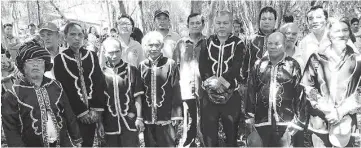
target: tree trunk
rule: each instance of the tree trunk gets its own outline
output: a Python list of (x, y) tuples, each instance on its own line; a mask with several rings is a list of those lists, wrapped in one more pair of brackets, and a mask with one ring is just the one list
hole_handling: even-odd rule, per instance
[(113, 23), (112, 24), (111, 18), (112, 20), (111, 14), (109, 8), (109, 2), (110, 1), (106, 0), (106, 5), (108, 17), (108, 27), (111, 27)]
[(121, 14), (127, 14), (125, 8), (124, 4), (122, 0), (118, 0), (119, 8)]
[(199, 15), (202, 11), (202, 5), (203, 1), (191, 1), (191, 13), (199, 13)]
[(144, 21), (145, 20), (144, 16), (143, 7), (143, 2), (144, 1), (140, 0), (138, 3), (141, 14), (141, 20), (139, 21), (141, 21), (143, 33), (144, 33), (149, 30), (146, 29), (146, 25)]
[(29, 5), (30, 1), (27, 1), (26, 3), (28, 15), (28, 22), (30, 25), (31, 21), (31, 15)]
[(211, 35), (212, 33), (213, 35), (213, 21), (216, 9), (216, 1), (211, 1), (210, 10), (211, 11), (208, 16), (208, 23), (207, 36)]
[(40, 11), (41, 11), (40, 7), (39, 0), (35, 1), (37, 2), (37, 12), (38, 20), (38, 24), (39, 26), (42, 22), (41, 21), (41, 17), (40, 14), (41, 16)]

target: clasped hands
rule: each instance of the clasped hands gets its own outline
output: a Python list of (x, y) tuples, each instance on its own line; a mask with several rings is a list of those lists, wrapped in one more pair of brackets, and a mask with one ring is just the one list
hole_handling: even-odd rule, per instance
[(207, 92), (214, 91), (218, 93), (218, 94), (223, 93), (226, 91), (226, 87), (223, 85), (222, 84), (218, 79), (217, 77), (213, 76), (209, 78), (204, 81), (203, 85), (205, 88)]
[(81, 117), (80, 116), (80, 121), (85, 124), (91, 124), (97, 122), (100, 118), (100, 116), (101, 112), (93, 111), (95, 110), (90, 110), (88, 113)]
[(331, 124), (334, 125), (339, 123), (343, 117), (345, 115), (340, 114), (340, 111), (339, 113), (338, 108), (336, 108), (333, 106), (329, 104), (325, 103), (323, 104), (318, 104), (317, 106), (325, 115), (326, 120)]

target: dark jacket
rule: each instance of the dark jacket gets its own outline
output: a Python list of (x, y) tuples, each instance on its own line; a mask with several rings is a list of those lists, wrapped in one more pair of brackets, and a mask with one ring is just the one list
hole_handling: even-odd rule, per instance
[[(44, 77), (41, 87), (36, 90), (28, 81), (16, 81), (11, 91), (7, 91), (2, 97), (2, 123), (8, 146), (13, 147), (13, 146), (20, 147), (48, 147), (49, 145), (47, 137), (47, 130), (46, 126), (48, 113), (51, 115), (51, 119), (55, 125), (58, 139), (57, 140), (57, 145), (69, 147), (82, 142), (82, 140), (76, 118), (71, 108), (66, 94), (63, 90), (63, 88), (58, 81)], [(69, 135), (72, 139), (70, 142)]]
[(255, 127), (266, 126), (287, 126), (291, 124), (291, 126), (302, 131), (306, 123), (307, 102), (301, 95), (303, 89), (299, 83), (301, 78), (301, 70), (297, 61), (290, 57), (286, 56), (278, 63), (273, 66), (268, 56), (265, 56), (256, 62), (249, 76), (249, 83), (248, 88), (249, 96), (247, 101), (246, 110), (249, 116), (253, 116), (255, 119)]
[(75, 114), (79, 117), (84, 115), (89, 112), (89, 109), (93, 109), (97, 111), (104, 111), (105, 103), (105, 96), (104, 92), (106, 88), (103, 75), (101, 69), (99, 65), (98, 58), (94, 52), (81, 48), (79, 52), (80, 52), (82, 56), (81, 61), (82, 69), (84, 70), (83, 74), (87, 95), (91, 97), (88, 100), (88, 105), (81, 100), (82, 92), (82, 88), (80, 74), (78, 66), (75, 58), (74, 57), (74, 53), (70, 48), (65, 50), (61, 53), (56, 56), (54, 60), (54, 73), (57, 80), (64, 86), (64, 90), (67, 94), (69, 99), (70, 104)]
[[(103, 114), (103, 122), (105, 133), (111, 135), (117, 134), (121, 134), (121, 131), (125, 129), (131, 131), (136, 131), (135, 122), (137, 115), (135, 104), (135, 98), (141, 95), (145, 95), (143, 91), (139, 92), (135, 92), (135, 88), (142, 87), (140, 80), (140, 74), (136, 67), (132, 66), (122, 61), (113, 67), (110, 67), (108, 63), (103, 69), (104, 74), (107, 87), (106, 93), (107, 91), (106, 105), (107, 105)], [(136, 116), (132, 118), (128, 117), (128, 113), (134, 113)]]
[(171, 120), (182, 119), (182, 102), (180, 90), (179, 79), (179, 69), (177, 65), (174, 60), (161, 56), (157, 60), (153, 61), (149, 59), (147, 59), (141, 62), (138, 68), (141, 74), (141, 80), (144, 86), (137, 89), (141, 89), (135, 91), (138, 92), (144, 91), (145, 95), (145, 100), (142, 106), (143, 108), (143, 117), (146, 124), (156, 124), (160, 122), (167, 122)]

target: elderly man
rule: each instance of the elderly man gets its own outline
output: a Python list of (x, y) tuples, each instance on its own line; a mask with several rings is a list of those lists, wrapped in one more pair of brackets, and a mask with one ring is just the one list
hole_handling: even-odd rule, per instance
[(65, 26), (64, 31), (67, 43), (69, 44), (69, 48), (56, 56), (54, 60), (54, 70), (55, 78), (64, 86), (64, 90), (68, 95), (70, 104), (78, 119), (78, 123), (80, 126), (80, 130), (84, 141), (82, 146), (89, 147), (93, 146), (93, 141), (97, 122), (100, 122), (101, 114), (104, 110), (106, 97), (104, 93), (106, 87), (101, 69), (100, 68), (97, 55), (93, 52), (85, 49), (83, 45), (84, 37), (84, 31), (80, 25), (76, 23), (70, 23)]
[[(199, 105), (198, 101), (202, 96), (201, 81), (198, 67), (200, 51), (202, 48), (206, 48), (206, 37), (202, 33), (205, 24), (204, 19), (199, 13), (193, 13), (188, 16), (187, 23), (189, 31), (189, 36), (180, 39), (174, 51), (173, 58), (180, 67), (180, 84), (181, 88), (182, 98), (186, 107), (184, 107), (185, 111), (184, 126), (183, 132), (188, 133), (182, 136), (186, 137), (183, 147), (189, 145), (195, 148), (195, 138), (197, 134), (197, 106)], [(189, 124), (189, 119), (191, 119), (190, 127), (186, 126)], [(189, 112), (189, 118), (187, 117)]]
[(165, 57), (172, 58), (173, 56), (173, 52), (177, 42), (181, 37), (175, 32), (171, 30), (170, 18), (168, 17), (170, 16), (169, 11), (165, 10), (156, 10), (154, 14), (154, 19), (156, 30), (157, 31), (161, 33), (164, 37), (164, 48), (162, 49), (162, 53), (163, 53)]
[(207, 39), (205, 48), (202, 48), (199, 59), (199, 70), (205, 93), (202, 98), (201, 117), (203, 138), (206, 146), (209, 147), (213, 147), (218, 146), (218, 136), (219, 118), (221, 118), (226, 136), (226, 146), (237, 146), (237, 140), (238, 124), (240, 119), (241, 109), (241, 98), (236, 90), (237, 90), (242, 62), (245, 50), (245, 46), (241, 40), (232, 34), (232, 14), (228, 11), (217, 11), (214, 21), (216, 34), (212, 35)]
[(76, 117), (73, 112), (66, 94), (60, 82), (44, 77), (44, 72), (49, 70), (53, 67), (50, 61), (50, 55), (48, 51), (33, 42), (31, 42), (21, 46), (19, 55), (16, 59), (16, 64), (21, 73), (24, 74), (24, 79), (16, 81), (12, 90), (7, 92), (3, 95), (1, 100), (2, 104), (2, 123), (8, 146), (13, 147), (57, 147), (61, 146), (66, 147), (77, 146), (81, 146), (82, 139), (80, 133), (78, 125), (76, 121)]
[[(280, 27), (280, 32), (284, 34), (286, 38), (285, 39), (285, 53), (289, 56), (295, 59), (299, 64), (301, 68), (303, 68), (304, 62), (302, 59), (302, 51), (299, 50), (296, 45), (297, 40), (299, 31), (297, 24), (293, 23), (287, 23)], [(268, 51), (265, 55), (266, 56), (268, 55)], [(303, 71), (303, 69), (300, 70)]]
[(275, 32), (270, 35), (267, 41), (268, 56), (265, 56), (259, 60), (257, 60), (251, 72), (248, 90), (249, 94), (246, 109), (248, 116), (253, 118), (247, 119), (251, 125), (255, 127), (261, 138), (264, 147), (270, 147), (291, 146), (291, 135), (293, 138), (293, 146), (303, 146), (303, 132), (295, 136), (293, 136), (298, 130), (303, 130), (306, 120), (305, 108), (307, 102), (301, 96), (302, 88), (299, 84), (301, 76), (301, 69), (296, 60), (287, 55), (286, 50), (286, 38), (281, 32)]
[(151, 31), (145, 35), (142, 41), (144, 51), (147, 58), (139, 64), (138, 69), (142, 75), (140, 80), (144, 86), (140, 87), (136, 87), (136, 92), (144, 92), (145, 94), (144, 100), (141, 101), (142, 110), (141, 115), (137, 120), (142, 121), (143, 119), (145, 124), (144, 137), (145, 147), (175, 147), (175, 129), (172, 125), (178, 124), (183, 119), (182, 114), (182, 99), (180, 91), (179, 78), (179, 70), (177, 65), (174, 60), (163, 56), (161, 51), (164, 46), (164, 39), (162, 34), (156, 31)]
[(308, 129), (313, 132), (312, 137), (312, 141), (315, 147), (330, 147), (334, 146), (339, 147), (354, 147), (353, 142), (354, 140), (351, 134), (356, 123), (356, 113), (359, 113), (361, 109), (361, 56), (354, 51), (347, 43), (350, 37), (350, 32), (348, 22), (339, 20), (330, 20), (329, 24), (327, 27), (328, 31), (327, 35), (332, 45), (322, 51), (312, 54), (307, 62), (301, 83), (305, 89), (305, 93), (312, 107), (309, 112), (310, 116)]
[[(136, 88), (142, 87), (141, 81), (136, 81), (140, 79), (140, 74), (137, 69), (124, 61), (121, 57), (123, 48), (121, 48), (121, 44), (119, 40), (110, 37), (106, 39), (103, 43), (102, 50), (104, 53), (106, 60), (106, 64), (103, 70), (105, 76), (105, 80), (107, 85), (107, 91), (108, 96), (107, 98), (108, 106), (105, 110), (103, 114), (103, 118), (102, 125), (104, 125), (105, 138), (106, 142), (106, 146), (111, 147), (139, 147), (139, 142), (137, 127), (140, 132), (144, 127), (141, 121), (136, 128), (137, 113), (139, 117), (141, 112), (140, 104), (141, 100), (141, 96), (144, 95), (144, 91), (138, 92), (135, 91)], [(136, 111), (139, 110), (139, 113)]]

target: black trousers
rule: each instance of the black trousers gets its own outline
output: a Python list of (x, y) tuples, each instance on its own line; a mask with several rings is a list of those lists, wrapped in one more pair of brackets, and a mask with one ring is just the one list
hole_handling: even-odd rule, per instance
[(204, 95), (201, 101), (201, 121), (203, 137), (204, 142), (206, 147), (215, 147), (219, 146), (218, 140), (219, 118), (221, 119), (226, 137), (226, 146), (233, 147), (237, 147), (237, 136), (238, 126), (240, 118), (241, 108), (241, 98), (238, 92), (234, 92), (232, 96), (226, 104), (215, 104), (210, 101), (207, 94)]
[(138, 131), (130, 131), (127, 129), (123, 128), (120, 135), (105, 135), (106, 145), (106, 147), (139, 147), (139, 142)]
[(80, 133), (82, 137), (83, 140), (82, 147), (92, 147), (94, 143), (94, 139), (96, 126), (96, 123), (89, 124), (85, 124), (78, 120), (79, 130), (80, 128)]
[(144, 137), (145, 147), (174, 147), (176, 146), (175, 141), (175, 131), (173, 126), (171, 125), (173, 124), (161, 125), (149, 124), (145, 124)]
[[(195, 147), (195, 140), (197, 133), (197, 100), (195, 99), (192, 99), (188, 100), (183, 101), (187, 104), (188, 108), (187, 113), (184, 118), (188, 118), (187, 123), (182, 123), (185, 124), (186, 124), (190, 126), (187, 132), (187, 137), (183, 146), (189, 145), (189, 143), (191, 147)], [(188, 129), (183, 129), (186, 130)]]
[[(287, 143), (283, 143), (282, 144), (281, 139), (287, 127), (285, 126), (273, 126), (275, 127), (269, 126), (264, 126), (260, 127), (256, 127), (256, 129), (261, 138), (263, 143), (263, 147), (281, 147), (285, 145), (287, 145)], [(291, 145), (295, 147), (304, 147), (304, 133), (303, 131), (299, 131), (292, 136), (291, 141)]]

